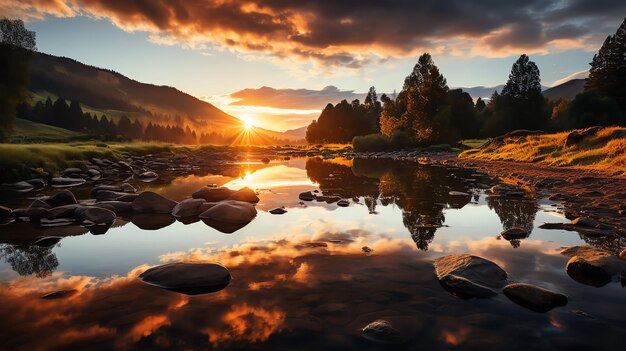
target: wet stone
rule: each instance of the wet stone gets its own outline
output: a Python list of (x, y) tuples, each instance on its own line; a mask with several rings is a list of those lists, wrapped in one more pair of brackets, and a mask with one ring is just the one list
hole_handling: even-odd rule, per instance
[(503, 292), (509, 299), (518, 304), (533, 311), (542, 313), (550, 311), (554, 308), (566, 305), (568, 300), (565, 295), (542, 288), (534, 285), (521, 283), (517, 283), (513, 284), (510, 284), (503, 288)]
[(229, 283), (231, 279), (230, 272), (222, 265), (210, 263), (184, 263), (172, 263), (151, 268), (143, 272), (139, 277), (144, 282), (151, 285), (185, 294), (192, 295), (214, 292), (224, 289)]
[(508, 229), (500, 233), (501, 236), (506, 240), (522, 239), (527, 238), (529, 234), (527, 230), (523, 228), (515, 227)]
[(289, 212), (283, 208), (276, 208), (271, 210), (270, 209), (269, 213), (277, 215), (279, 215)]
[(68, 190), (64, 190), (53, 195), (43, 200), (46, 203), (52, 207), (64, 206), (65, 205), (77, 204), (77, 200), (72, 192)]
[(154, 213), (167, 214), (171, 213), (173, 209), (178, 203), (153, 192), (148, 191), (140, 194), (133, 200), (132, 205), (133, 211), (139, 213)]
[(382, 320), (377, 320), (369, 324), (362, 328), (362, 336), (366, 339), (373, 342), (377, 343), (390, 344), (397, 344), (402, 342), (401, 336), (398, 330), (393, 327), (390, 322), (380, 319)]

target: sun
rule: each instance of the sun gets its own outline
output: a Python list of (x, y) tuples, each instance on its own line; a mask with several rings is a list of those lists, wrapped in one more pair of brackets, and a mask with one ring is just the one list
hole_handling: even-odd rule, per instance
[(254, 127), (251, 122), (251, 121), (246, 120), (242, 121), (244, 122), (244, 129), (249, 130), (253, 128)]

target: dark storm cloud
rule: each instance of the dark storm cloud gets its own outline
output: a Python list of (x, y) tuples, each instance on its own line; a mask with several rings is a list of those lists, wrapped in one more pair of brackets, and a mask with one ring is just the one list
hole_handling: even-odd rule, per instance
[(205, 1), (183, 0), (158, 1), (146, 0), (29, 0), (17, 2), (0, 2), (0, 10), (25, 17), (39, 18), (43, 15), (69, 16), (86, 15), (108, 18), (123, 29), (150, 31), (154, 41), (168, 43), (183, 43), (191, 46), (208, 44), (243, 52), (317, 63), (332, 67), (348, 67), (357, 68), (389, 56), (408, 56), (424, 51), (490, 56), (508, 54), (521, 51), (540, 52), (578, 47), (594, 48), (599, 45), (598, 39), (608, 35), (607, 28), (616, 26), (626, 12), (626, 2), (617, 0), (531, 0), (525, 1), (479, 0), (424, 0), (420, 1), (398, 0), (387, 1), (365, 0), (306, 0), (296, 1), (274, 0), (247, 1), (235, 0), (211, 0)]

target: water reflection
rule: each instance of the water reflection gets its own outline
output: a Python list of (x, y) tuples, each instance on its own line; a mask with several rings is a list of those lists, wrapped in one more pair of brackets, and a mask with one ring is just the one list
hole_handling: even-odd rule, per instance
[[(0, 261), (7, 262), (0, 284), (0, 348), (21, 350), (74, 349), (382, 349), (359, 336), (360, 328), (380, 318), (391, 321), (403, 336), (405, 349), (517, 349), (608, 348), (619, 343), (626, 328), (626, 318), (621, 311), (626, 299), (622, 288), (614, 282), (599, 289), (579, 284), (564, 273), (567, 258), (559, 254), (561, 246), (578, 244), (582, 241), (572, 233), (534, 229), (535, 223), (550, 215), (533, 199), (508, 199), (484, 196), (483, 190), (494, 183), (491, 179), (464, 169), (425, 166), (388, 160), (356, 160), (308, 158), (262, 165), (242, 163), (239, 174), (182, 176), (166, 184), (148, 185), (179, 201), (206, 184), (239, 188), (247, 186), (259, 191), (258, 217), (244, 228), (212, 228), (197, 219), (183, 219), (181, 224), (169, 215), (136, 215), (120, 218), (105, 235), (91, 236), (86, 228), (76, 226), (44, 228), (27, 223), (13, 223), (0, 228)], [(443, 254), (467, 252), (493, 260), (507, 271), (512, 282), (528, 282), (569, 295), (570, 304), (541, 315), (522, 308), (501, 295), (493, 299), (464, 301), (442, 290), (435, 276), (431, 260)], [(233, 279), (223, 291), (190, 297), (143, 284), (136, 277), (152, 265), (180, 261), (218, 262), (229, 269)], [(534, 232), (512, 255), (511, 243), (496, 239), (498, 231), (516, 226)], [(320, 189), (322, 195), (353, 199), (349, 207), (341, 208), (332, 201), (299, 202), (298, 193)], [(60, 244), (34, 245), (42, 237), (61, 237)], [(284, 205), (289, 212), (278, 217), (265, 211)], [(73, 292), (48, 295), (60, 298), (42, 299), (44, 295), (61, 291)], [(367, 255), (361, 249), (364, 245), (374, 250)], [(36, 327), (37, 338), (30, 336)]]

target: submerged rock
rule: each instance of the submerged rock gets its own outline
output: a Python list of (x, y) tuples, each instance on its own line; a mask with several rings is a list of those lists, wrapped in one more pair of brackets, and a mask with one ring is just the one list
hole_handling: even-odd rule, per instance
[(514, 227), (506, 230), (500, 233), (501, 236), (506, 240), (522, 239), (527, 238), (529, 234), (527, 230), (523, 228), (518, 227)]
[(270, 209), (269, 213), (277, 215), (279, 215), (289, 212), (283, 208), (276, 208), (271, 210)]
[(203, 199), (209, 202), (217, 202), (225, 200), (229, 198), (235, 192), (232, 190), (224, 187), (212, 188), (207, 187), (201, 189), (197, 191), (192, 194), (192, 198), (197, 199)]
[(391, 323), (385, 320), (379, 319), (369, 324), (362, 328), (362, 336), (366, 339), (378, 343), (393, 344), (402, 343), (402, 338), (399, 331), (394, 328)]
[(348, 202), (350, 201), (344, 200), (339, 200), (337, 203), (338, 206), (343, 207), (348, 207), (350, 203)]
[(626, 261), (622, 260), (616, 255), (610, 252), (590, 246), (573, 246), (565, 249), (560, 253), (571, 258), (566, 265), (566, 271), (571, 278), (583, 284), (599, 287), (606, 285), (617, 275), (626, 275)]
[(175, 206), (177, 205), (177, 202), (173, 201), (153, 192), (148, 191), (140, 193), (133, 201), (132, 204), (133, 211), (139, 213), (151, 213), (170, 214)]
[(243, 201), (251, 203), (256, 203), (260, 200), (254, 191), (247, 187), (245, 187), (233, 193), (229, 198), (230, 200)]
[(316, 196), (312, 193), (309, 191), (305, 192), (303, 192), (299, 194), (299, 199), (305, 201), (311, 201), (315, 200)]
[(151, 268), (143, 272), (139, 277), (145, 283), (181, 293), (191, 295), (201, 294), (219, 291), (225, 288), (229, 283), (231, 279), (230, 272), (222, 265), (210, 263), (172, 263)]
[(440, 284), (449, 292), (463, 299), (476, 298), (488, 298), (498, 295), (495, 291), (489, 288), (473, 282), (465, 278), (452, 274), (448, 274), (439, 279)]
[(556, 307), (564, 306), (567, 304), (568, 300), (566, 296), (534, 285), (521, 283), (514, 283), (504, 287), (503, 292), (510, 300), (524, 307), (536, 312), (547, 312)]

